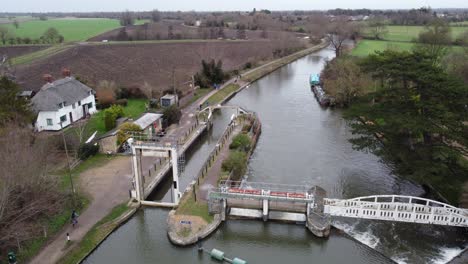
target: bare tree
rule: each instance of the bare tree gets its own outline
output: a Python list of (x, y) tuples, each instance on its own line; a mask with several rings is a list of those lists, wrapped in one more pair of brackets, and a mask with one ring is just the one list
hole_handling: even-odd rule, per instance
[(160, 12), (156, 9), (152, 11), (151, 14), (151, 18), (153, 22), (159, 22), (161, 20), (161, 16)]
[(3, 130), (0, 138), (1, 149), (0, 147), (0, 160), (2, 168), (0, 172), (0, 250), (3, 252), (19, 247), (24, 241), (31, 240), (38, 237), (43, 236), (43, 229), (40, 222), (42, 216), (51, 216), (56, 214), (62, 207), (67, 196), (61, 196), (59, 184), (59, 179), (47, 173), (47, 159), (51, 151), (51, 146), (47, 139), (34, 139), (29, 130), (15, 125), (10, 125), (1, 129)]
[(417, 46), (417, 49), (424, 51), (431, 55), (434, 59), (434, 63), (438, 63), (448, 51), (450, 45), (452, 41), (451, 34), (451, 28), (446, 21), (439, 19), (435, 19), (430, 25), (426, 26), (425, 30), (419, 34), (419, 38), (418, 39), (421, 44)]
[(369, 31), (373, 38), (378, 40), (383, 39), (383, 36), (387, 33), (388, 33), (387, 25), (385, 17), (381, 16), (375, 16), (368, 21), (368, 25)]
[(326, 38), (332, 46), (335, 51), (336, 56), (339, 57), (342, 53), (344, 46), (345, 41), (351, 39), (354, 35), (356, 30), (356, 26), (345, 17), (338, 17), (334, 22), (330, 23), (327, 29), (327, 33)]
[(19, 24), (18, 20), (15, 19), (13, 22), (14, 27), (17, 29), (19, 28)]

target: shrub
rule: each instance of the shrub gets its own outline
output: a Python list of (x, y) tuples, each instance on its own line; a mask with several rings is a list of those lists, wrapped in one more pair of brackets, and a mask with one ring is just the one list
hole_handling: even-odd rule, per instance
[(88, 144), (84, 143), (86, 144), (81, 144), (78, 149), (78, 157), (82, 160), (86, 160), (88, 157), (93, 156), (97, 154), (99, 150), (99, 145), (97, 144)]
[(247, 133), (251, 130), (252, 126), (252, 124), (250, 123), (246, 124), (245, 124), (242, 129), (242, 132)]
[(237, 151), (232, 151), (227, 159), (223, 161), (222, 166), (223, 169), (232, 173), (233, 180), (238, 180), (245, 174), (247, 167), (247, 156), (245, 152)]
[(142, 90), (137, 86), (132, 86), (128, 87), (122, 87), (118, 90), (117, 94), (117, 98), (122, 99), (126, 99), (137, 98), (135, 99), (142, 98), (146, 98), (146, 96)]
[(126, 99), (119, 99), (115, 101), (115, 104), (118, 105), (123, 106), (127, 106), (128, 102), (128, 100)]
[(229, 147), (230, 149), (234, 149), (247, 152), (248, 151), (249, 151), (251, 144), (251, 140), (249, 136), (243, 133), (238, 135), (233, 138), (232, 142)]
[(101, 108), (106, 108), (110, 106), (116, 102), (116, 93), (115, 95), (116, 86), (115, 82), (103, 80), (99, 82), (98, 86), (96, 89), (96, 97), (98, 101)]
[(140, 132), (142, 131), (140, 127), (137, 125), (133, 123), (125, 123), (121, 125), (119, 130), (117, 134), (117, 144), (119, 145), (126, 141), (130, 136), (129, 136), (127, 132)]
[(252, 68), (252, 63), (251, 62), (247, 62), (244, 66), (244, 69), (248, 69)]
[(180, 119), (182, 115), (181, 111), (178, 109), (176, 105), (171, 105), (171, 106), (166, 108), (163, 113), (163, 117), (166, 121), (167, 120), (168, 125), (170, 125), (179, 122)]
[(116, 124), (116, 119), (121, 117), (124, 116), (124, 110), (122, 106), (118, 105), (113, 105), (105, 110), (104, 111), (104, 115), (105, 127), (107, 131), (111, 130), (111, 129), (115, 128)]

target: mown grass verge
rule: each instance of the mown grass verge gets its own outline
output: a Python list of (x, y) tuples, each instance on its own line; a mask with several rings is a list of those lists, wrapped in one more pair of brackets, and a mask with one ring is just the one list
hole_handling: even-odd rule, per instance
[(17, 65), (26, 64), (36, 60), (54, 55), (61, 53), (72, 47), (72, 45), (62, 44), (58, 45), (52, 46), (51, 47), (34, 52), (13, 58), (11, 60), (12, 65)]
[(208, 224), (212, 222), (214, 218), (213, 216), (209, 214), (208, 208), (208, 204), (203, 202), (197, 201), (196, 202), (193, 196), (193, 193), (189, 193), (191, 194), (186, 194), (180, 202), (178, 207), (176, 210), (176, 215), (187, 215), (198, 216), (205, 220)]
[(59, 261), (59, 263), (66, 264), (74, 264), (78, 263), (84, 259), (88, 255), (116, 228), (121, 224), (121, 221), (116, 221), (122, 216), (131, 211), (126, 204), (122, 204), (113, 208), (113, 210), (105, 217), (97, 223), (94, 226), (77, 245), (72, 248), (68, 254)]
[(211, 105), (216, 105), (220, 103), (227, 97), (232, 93), (239, 89), (240, 86), (237, 84), (230, 84), (228, 85), (214, 94), (212, 96), (208, 98), (207, 102)]

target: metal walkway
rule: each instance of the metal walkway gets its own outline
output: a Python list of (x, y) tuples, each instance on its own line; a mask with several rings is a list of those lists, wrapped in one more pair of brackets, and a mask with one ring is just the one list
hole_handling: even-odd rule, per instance
[[(307, 204), (307, 216), (311, 212), (315, 212), (321, 215), (346, 217), (362, 219), (382, 220), (389, 221), (415, 223), (462, 227), (468, 227), (468, 210), (459, 208), (443, 203), (432, 200), (417, 197), (396, 195), (380, 195), (361, 197), (350, 199), (332, 199), (321, 196), (319, 191), (320, 187), (311, 187), (296, 185), (290, 185), (259, 183), (242, 181), (242, 182), (225, 181), (220, 184), (218, 188), (212, 189), (209, 194), (210, 201), (216, 200), (241, 199), (256, 200), (265, 202), (270, 201), (305, 203)], [(268, 208), (268, 204), (264, 205)]]
[(463, 227), (468, 227), (468, 210), (455, 207), (444, 203), (422, 198), (409, 196), (391, 195), (376, 195), (344, 200), (340, 199), (324, 199), (324, 213), (333, 216), (349, 217), (354, 218), (416, 223)]
[(218, 188), (213, 188), (209, 194), (209, 198), (218, 200), (227, 199), (245, 199), (262, 200), (275, 201), (294, 202), (313, 203), (314, 201), (313, 189), (298, 185), (269, 184), (265, 183), (230, 181), (222, 181)]

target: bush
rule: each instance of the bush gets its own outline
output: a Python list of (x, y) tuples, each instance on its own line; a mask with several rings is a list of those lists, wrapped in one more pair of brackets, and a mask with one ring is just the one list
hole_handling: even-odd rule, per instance
[(126, 141), (129, 137), (130, 136), (126, 133), (129, 132), (141, 132), (142, 130), (139, 126), (133, 123), (125, 123), (121, 125), (119, 130), (117, 134), (117, 144), (119, 145)]
[(126, 99), (119, 99), (115, 101), (116, 106), (117, 105), (124, 106), (124, 107), (127, 106), (128, 102), (128, 100)]
[(251, 142), (251, 140), (249, 136), (243, 133), (238, 135), (233, 138), (232, 142), (229, 147), (231, 149), (235, 149), (240, 151), (244, 151), (246, 152), (250, 150)]
[(247, 133), (251, 130), (252, 126), (252, 124), (250, 123), (246, 124), (245, 124), (242, 129), (242, 132)]
[(232, 172), (232, 180), (238, 180), (245, 174), (247, 167), (247, 156), (245, 152), (237, 151), (232, 151), (227, 159), (223, 161), (222, 166), (223, 169), (227, 171)]
[(142, 90), (137, 86), (132, 86), (130, 87), (122, 87), (118, 90), (117, 94), (117, 98), (122, 99), (130, 99), (134, 98), (137, 99), (146, 98), (146, 96)]
[(252, 67), (252, 63), (251, 62), (248, 62), (244, 65), (244, 69), (251, 69)]
[(167, 119), (167, 124), (170, 125), (179, 122), (180, 119), (182, 115), (181, 111), (178, 109), (176, 105), (171, 105), (171, 106), (166, 108), (163, 113), (163, 117), (166, 121)]
[(122, 106), (118, 105), (113, 105), (105, 110), (104, 111), (104, 115), (105, 127), (107, 131), (111, 130), (111, 129), (115, 128), (116, 124), (116, 119), (121, 117), (124, 116), (124, 110)]
[(81, 144), (78, 149), (78, 157), (82, 160), (86, 160), (88, 157), (93, 156), (97, 154), (99, 150), (99, 145), (97, 144), (88, 144), (84, 143), (86, 144)]

